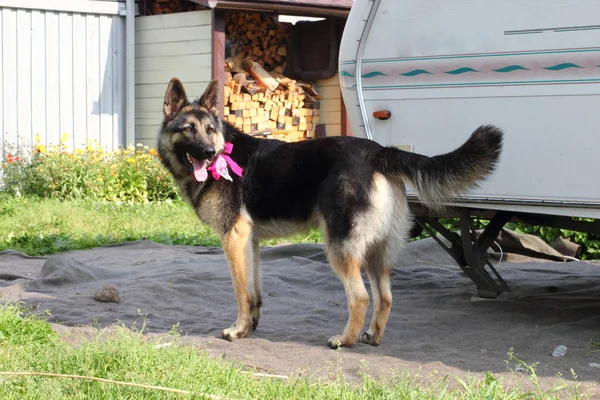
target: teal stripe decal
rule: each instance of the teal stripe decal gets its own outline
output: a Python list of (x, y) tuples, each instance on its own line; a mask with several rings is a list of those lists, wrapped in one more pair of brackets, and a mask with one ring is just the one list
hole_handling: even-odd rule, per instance
[(362, 78), (372, 78), (378, 76), (388, 76), (387, 74), (377, 71), (374, 71), (361, 75)]
[[(556, 65), (542, 68), (547, 70), (558, 71), (571, 68), (584, 68), (572, 63), (562, 63)], [(498, 73), (506, 73), (518, 70), (524, 70), (528, 71), (531, 70), (520, 65), (510, 65), (502, 68), (491, 70)], [(454, 70), (446, 71), (445, 74), (460, 75), (465, 73), (474, 72), (478, 73), (481, 72), (470, 67), (462, 67)], [(400, 75), (410, 77), (425, 74), (434, 75), (430, 72), (422, 69), (418, 69), (403, 73), (398, 74)], [(363, 78), (372, 78), (378, 76), (389, 76), (381, 71), (372, 71), (362, 75)], [(344, 70), (341, 74), (344, 76), (353, 76)]]
[(404, 73), (399, 74), (403, 76), (408, 76), (410, 77), (419, 75), (424, 74), (430, 74), (431, 76), (431, 73), (425, 70), (421, 69), (416, 69), (418, 70), (414, 70)]
[(572, 63), (560, 63), (562, 64), (553, 65), (555, 66), (546, 67), (543, 69), (556, 71), (571, 68), (582, 68), (582, 67)]
[(404, 89), (430, 87), (434, 88), (437, 87), (454, 87), (477, 86), (488, 86), (511, 85), (540, 84), (569, 83), (596, 83), (600, 82), (600, 79), (577, 79), (575, 80), (551, 80), (529, 81), (517, 81), (495, 82), (482, 82), (460, 83), (434, 84), (397, 85), (367, 86), (363, 86), (364, 89)]
[(511, 65), (509, 66), (498, 69), (493, 70), (494, 72), (505, 73), (512, 72), (518, 70), (530, 70), (520, 65)]
[(460, 68), (453, 70), (444, 72), (447, 74), (457, 75), (462, 74), (469, 72), (480, 72), (470, 67), (462, 67), (464, 68)]

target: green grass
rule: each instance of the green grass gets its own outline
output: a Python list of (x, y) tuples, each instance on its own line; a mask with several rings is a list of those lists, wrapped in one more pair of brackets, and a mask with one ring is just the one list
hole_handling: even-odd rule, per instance
[[(377, 381), (362, 373), (362, 383), (349, 385), (341, 375), (327, 381), (317, 382), (301, 376), (294, 376), (287, 380), (257, 377), (246, 367), (212, 359), (201, 350), (180, 344), (178, 333), (174, 328), (169, 334), (150, 338), (143, 334), (143, 326), (138, 329), (121, 326), (109, 331), (98, 330), (94, 338), (81, 340), (76, 347), (58, 338), (39, 314), (25, 314), (20, 304), (8, 304), (0, 307), (0, 325), (4, 336), (0, 337), (0, 371), (24, 371), (97, 377), (117, 381), (157, 386), (221, 396), (230, 399), (463, 399), (513, 399), (524, 398), (547, 399), (551, 393), (544, 394), (539, 391), (529, 393), (515, 388), (510, 389), (503, 387), (502, 381), (489, 374), (484, 379), (463, 381), (448, 376), (438, 385), (428, 387), (416, 384), (413, 376), (400, 374), (391, 380)], [(199, 396), (172, 394), (154, 389), (132, 388), (119, 385), (68, 378), (46, 377), (28, 377), (0, 375), (0, 399), (158, 399), (203, 398)], [(156, 345), (169, 342), (173, 345), (166, 347)], [(535, 370), (530, 369), (531, 376), (535, 380)]]
[[(213, 394), (232, 399), (481, 399), (552, 398), (550, 393), (544, 394), (538, 386), (534, 368), (526, 366), (535, 390), (531, 393), (515, 388), (505, 388), (502, 381), (489, 374), (484, 378), (465, 382), (453, 377), (446, 377), (440, 384), (432, 386), (417, 385), (413, 375), (401, 374), (388, 381), (376, 381), (364, 373), (360, 385), (349, 385), (333, 370), (334, 380), (318, 383), (303, 377), (295, 377), (287, 381), (272, 379), (259, 379), (248, 373), (248, 369), (211, 358), (194, 347), (180, 345), (176, 331), (165, 337), (149, 337), (140, 329), (121, 327), (108, 331), (98, 330), (95, 338), (78, 342), (76, 347), (61, 339), (44, 320), (45, 313), (25, 312), (21, 305), (0, 305), (0, 371), (27, 371), (86, 376)], [(13, 249), (32, 255), (45, 255), (67, 250), (85, 249), (117, 242), (144, 239), (166, 244), (220, 246), (219, 238), (206, 226), (200, 223), (189, 206), (180, 202), (141, 204), (100, 203), (89, 201), (61, 201), (49, 199), (17, 198), (0, 195), (0, 250)], [(157, 390), (126, 387), (111, 383), (94, 382), (69, 378), (8, 376), (0, 375), (0, 399), (148, 399), (203, 398), (198, 396), (165, 393)], [(322, 242), (321, 233), (314, 231), (309, 234), (290, 237), (285, 242)], [(566, 389), (577, 398), (575, 386), (571, 388), (553, 388), (563, 395)], [(174, 343), (171, 347), (157, 348), (157, 344), (165, 341)], [(272, 240), (261, 244), (275, 244), (280, 241)]]
[[(61, 201), (52, 199), (20, 198), (0, 195), (0, 250), (13, 249), (31, 255), (47, 255), (62, 251), (86, 249), (109, 244), (144, 239), (166, 244), (209, 246), (220, 246), (220, 239), (209, 227), (201, 223), (188, 205), (180, 201), (159, 203), (104, 203), (89, 201)], [(294, 243), (305, 242), (318, 243), (323, 241), (320, 232), (316, 231), (306, 235), (295, 235), (285, 241)], [(264, 245), (272, 245), (282, 242), (278, 240), (270, 240), (260, 243)]]
[(58, 336), (45, 321), (41, 319), (39, 315), (31, 314), (20, 315), (22, 308), (14, 304), (10, 303), (2, 306), (0, 310), (0, 344), (5, 345), (7, 344), (17, 346), (28, 344), (47, 343)]

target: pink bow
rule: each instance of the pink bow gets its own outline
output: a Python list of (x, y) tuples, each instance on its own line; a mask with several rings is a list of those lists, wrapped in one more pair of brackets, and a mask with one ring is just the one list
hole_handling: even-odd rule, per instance
[[(222, 176), (226, 179), (233, 181), (227, 169), (228, 164), (234, 173), (239, 176), (242, 176), (243, 169), (227, 155), (219, 154), (212, 164), (206, 169), (212, 172), (213, 179), (218, 180)], [(233, 148), (233, 144), (229, 142), (226, 142), (224, 152), (227, 154), (231, 154)]]

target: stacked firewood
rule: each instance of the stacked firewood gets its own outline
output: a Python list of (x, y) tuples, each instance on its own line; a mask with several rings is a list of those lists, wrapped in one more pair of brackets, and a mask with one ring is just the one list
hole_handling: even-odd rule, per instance
[(257, 13), (228, 12), (225, 16), (226, 20), (226, 35), (231, 52), (231, 56), (235, 59), (240, 59), (251, 58), (268, 71), (274, 71), (282, 75), (286, 67), (287, 51), (286, 42), (289, 37), (288, 29), (283, 25), (278, 23), (273, 17)]
[(227, 121), (246, 133), (256, 136), (269, 137), (292, 142), (315, 137), (315, 129), (320, 117), (319, 103), (320, 97), (311, 84), (290, 79), (280, 75), (276, 77), (266, 71), (255, 61), (246, 59), (242, 64), (247, 71), (233, 74), (230, 71), (226, 72), (224, 94), (224, 116)]

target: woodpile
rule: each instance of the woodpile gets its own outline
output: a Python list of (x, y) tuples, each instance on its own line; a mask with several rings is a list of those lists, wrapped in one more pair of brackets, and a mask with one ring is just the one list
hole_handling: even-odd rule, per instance
[(289, 31), (285, 25), (279, 23), (271, 16), (257, 13), (227, 12), (225, 16), (225, 35), (230, 54), (225, 63), (224, 114), (224, 118), (243, 132), (254, 136), (291, 141), (298, 141), (315, 137), (316, 126), (319, 122), (320, 115), (319, 104), (320, 97), (312, 84), (290, 79), (284, 76), (287, 62)]
[(287, 28), (283, 25), (277, 22), (273, 17), (257, 13), (229, 12), (225, 14), (226, 31), (226, 35), (229, 42), (231, 54), (234, 59), (241, 60), (250, 58), (256, 62), (262, 67), (268, 71), (274, 71), (280, 74), (284, 73), (287, 63), (287, 50), (286, 43), (289, 38), (289, 33)]
[(224, 95), (224, 116), (227, 121), (245, 133), (255, 136), (275, 138), (286, 141), (297, 141), (314, 138), (316, 126), (320, 116), (319, 103), (320, 97), (311, 84), (293, 80), (277, 74), (265, 71), (256, 61), (246, 59), (242, 61), (243, 72), (232, 72), (231, 68), (232, 62), (226, 63), (226, 67)]

